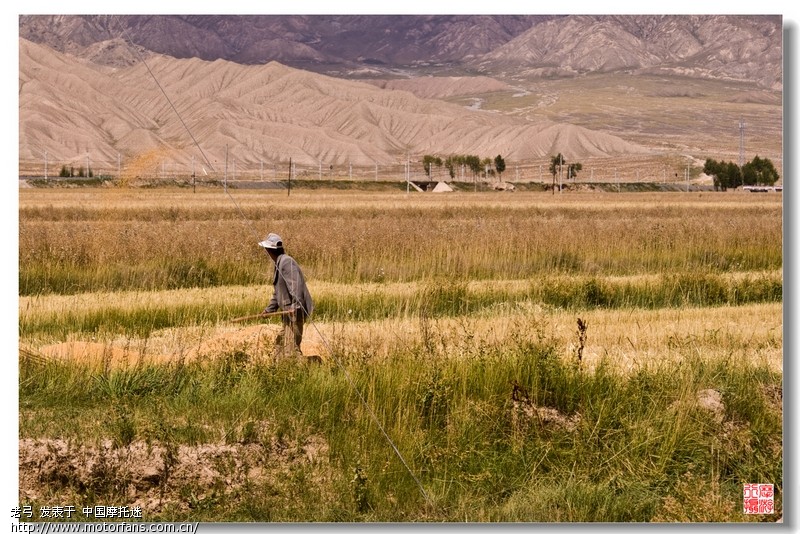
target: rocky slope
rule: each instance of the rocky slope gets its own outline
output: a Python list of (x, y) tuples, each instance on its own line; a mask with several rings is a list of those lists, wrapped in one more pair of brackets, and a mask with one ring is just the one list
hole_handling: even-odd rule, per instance
[(82, 161), (88, 152), (94, 160), (116, 161), (119, 154), (127, 158), (158, 149), (171, 159), (184, 162), (193, 158), (222, 162), (228, 147), (231, 157), (241, 162), (294, 161), (310, 164), (385, 164), (404, 160), (406, 154), (476, 154), (483, 157), (498, 154), (515, 159), (543, 156), (561, 151), (577, 158), (647, 152), (644, 148), (614, 136), (567, 124), (526, 120), (420, 98), (407, 91), (382, 89), (366, 83), (333, 78), (276, 64), (246, 66), (223, 60), (209, 61), (154, 56), (133, 66), (112, 68), (81, 60), (20, 39), (20, 160), (37, 160), (46, 149), (51, 161)]
[(565, 76), (598, 72), (620, 71), (675, 74), (697, 77), (753, 81), (764, 87), (780, 89), (782, 85), (782, 38), (780, 17), (768, 16), (576, 16), (543, 22), (498, 48), (472, 61), (478, 70), (493, 73), (503, 70), (513, 72), (515, 77), (542, 76)]
[(569, 75), (611, 71), (654, 72), (758, 82), (762, 86), (777, 89), (782, 85), (782, 21), (780, 16), (669, 15), (547, 16), (525, 15), (454, 15), (396, 16), (378, 15), (228, 16), (194, 15), (68, 16), (20, 16), (20, 36), (59, 51), (113, 65), (130, 63), (130, 54), (115, 55), (114, 50), (124, 51), (112, 42), (124, 40), (145, 50), (178, 58), (223, 59), (244, 64), (263, 64), (273, 61), (313, 71), (342, 76), (415, 75), (446, 67), (467, 73), (518, 77)]

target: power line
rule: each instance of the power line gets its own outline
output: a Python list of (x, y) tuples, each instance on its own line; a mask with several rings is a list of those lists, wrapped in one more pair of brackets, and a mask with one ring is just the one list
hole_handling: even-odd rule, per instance
[[(310, 323), (322, 340), (328, 351), (343, 373), (350, 386), (354, 390), (380, 431), (417, 485), (422, 495), (428, 503), (432, 503), (421, 482), (414, 473), (393, 441), (388, 434), (365, 398), (356, 386), (352, 378), (340, 361), (335, 355), (326, 337), (320, 331), (312, 318)], [(152, 71), (138, 52), (136, 51), (142, 61), (174, 112), (187, 131), (193, 142), (201, 153), (208, 164), (213, 170), (213, 166), (208, 159), (177, 110), (156, 78)], [(253, 233), (256, 240), (258, 240), (258, 233), (250, 220), (245, 215), (241, 208), (226, 187), (225, 192), (229, 199), (234, 203), (242, 218), (248, 225)], [(305, 315), (310, 318), (308, 311), (295, 295), (292, 295)], [(281, 277), (281, 274), (276, 265), (276, 270)], [(265, 248), (263, 253), (268, 254)], [(249, 406), (242, 412), (247, 410)]]
[(133, 44), (133, 41), (127, 33), (126, 29), (118, 19), (116, 15), (112, 15), (124, 33), (128, 36), (131, 43), (131, 47), (140, 60), (144, 65), (159, 89), (182, 124), (195, 145), (211, 169), (214, 170), (213, 166), (179, 113), (169, 97), (148, 65), (144, 58)]

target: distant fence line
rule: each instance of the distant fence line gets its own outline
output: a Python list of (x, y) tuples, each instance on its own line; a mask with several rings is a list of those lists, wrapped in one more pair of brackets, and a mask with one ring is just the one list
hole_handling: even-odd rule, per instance
[[(81, 168), (86, 178), (90, 174), (96, 178), (185, 181), (195, 180), (199, 182), (216, 181), (285, 181), (289, 179), (321, 180), (424, 181), (455, 181), (460, 182), (493, 181), (535, 182), (553, 183), (553, 175), (549, 172), (550, 158), (522, 162), (506, 161), (506, 168), (501, 177), (492, 172), (475, 175), (465, 166), (458, 166), (452, 179), (446, 166), (433, 166), (429, 176), (425, 172), (420, 157), (404, 162), (389, 164), (360, 165), (319, 163), (315, 165), (295, 163), (290, 167), (289, 163), (245, 163), (229, 160), (226, 168), (210, 170), (199, 162), (189, 163), (172, 161), (165, 159), (146, 166), (121, 159), (117, 161), (87, 161), (71, 161), (66, 163), (40, 160), (19, 160), (19, 175), (31, 178), (57, 178), (63, 167), (72, 168), (76, 177)], [(654, 182), (661, 183), (680, 182), (696, 176), (699, 171), (696, 166), (688, 166), (684, 157), (682, 166), (675, 163), (681, 159), (674, 156), (670, 162), (666, 156), (595, 158), (582, 162), (583, 168), (575, 177), (567, 177), (566, 164), (562, 172), (554, 181), (573, 182)], [(567, 164), (575, 162), (567, 159)]]

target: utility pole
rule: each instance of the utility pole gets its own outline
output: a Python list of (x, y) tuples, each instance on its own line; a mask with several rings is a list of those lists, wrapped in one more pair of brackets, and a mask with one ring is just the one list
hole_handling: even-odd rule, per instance
[(690, 164), (691, 163), (687, 162), (686, 175), (686, 190), (688, 193), (689, 189), (689, 185), (690, 169)]
[(195, 159), (193, 154), (192, 159), (192, 173), (191, 173), (193, 189), (193, 193), (196, 193), (196, 184), (195, 163)]
[(408, 156), (407, 154), (407, 159), (404, 165), (404, 172), (405, 178), (407, 185), (407, 189), (406, 194), (408, 195), (410, 191), (409, 168), (408, 170)]
[(563, 159), (563, 155), (560, 155), (559, 174), (559, 193), (562, 194), (563, 190), (563, 184), (562, 186), (563, 176), (563, 165), (564, 161)]
[(739, 122), (740, 139), (739, 148), (739, 168), (743, 167), (745, 162), (744, 149), (744, 139), (745, 123), (743, 117)]

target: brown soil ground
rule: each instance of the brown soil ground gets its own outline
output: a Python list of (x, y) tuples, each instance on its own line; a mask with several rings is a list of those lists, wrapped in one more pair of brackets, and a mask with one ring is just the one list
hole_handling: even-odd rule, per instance
[(291, 473), (302, 470), (313, 480), (319, 477), (329, 476), (328, 445), (321, 437), (312, 436), (301, 442), (275, 437), (266, 422), (261, 423), (250, 441), (235, 443), (211, 443), (195, 445), (166, 445), (136, 441), (124, 446), (117, 446), (109, 439), (97, 445), (78, 445), (62, 439), (22, 439), (19, 443), (20, 502), (42, 502), (57, 494), (61, 500), (93, 493), (114, 494), (130, 508), (140, 507), (143, 520), (169, 509), (183, 513), (224, 496), (237, 497), (254, 486), (268, 485), (277, 492), (291, 480)]

